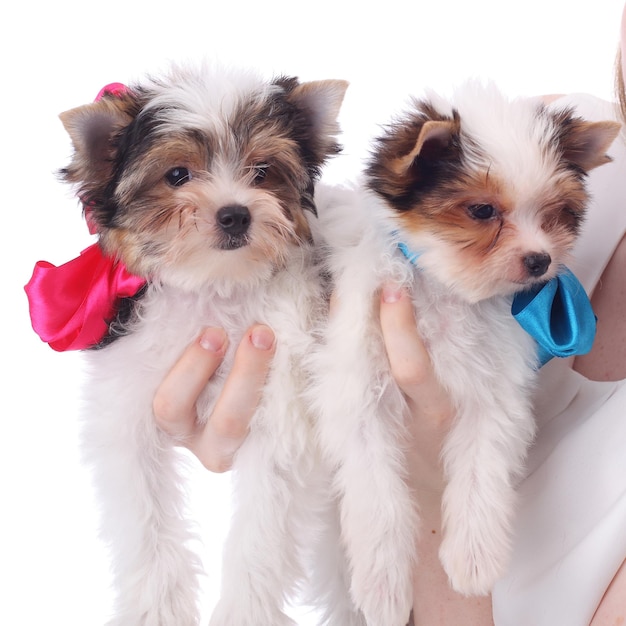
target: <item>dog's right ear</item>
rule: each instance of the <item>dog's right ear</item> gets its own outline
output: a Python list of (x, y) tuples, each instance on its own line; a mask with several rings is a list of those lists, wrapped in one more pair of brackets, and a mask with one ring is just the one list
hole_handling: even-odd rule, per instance
[(105, 181), (110, 179), (117, 150), (117, 139), (121, 131), (129, 125), (133, 118), (129, 111), (131, 109), (128, 97), (109, 96), (89, 104), (66, 111), (59, 116), (72, 141), (74, 152), (71, 163), (61, 171), (61, 175), (67, 182), (80, 184), (82, 194), (90, 195), (90, 189), (97, 188)]
[(446, 168), (449, 163), (457, 161), (459, 157), (458, 139), (460, 132), (460, 121), (454, 112), (450, 115), (442, 115), (427, 101), (415, 101), (413, 110), (396, 120), (386, 128), (384, 133), (376, 140), (370, 161), (366, 170), (369, 187), (383, 197), (397, 205), (405, 203), (407, 207), (411, 205), (414, 199), (423, 189), (431, 187)]
[(412, 148), (408, 153), (401, 155), (391, 161), (389, 165), (390, 169), (395, 172), (398, 176), (403, 176), (411, 167), (417, 158), (421, 156), (424, 160), (435, 160), (441, 152), (447, 148), (455, 132), (458, 132), (457, 126), (452, 120), (430, 120), (423, 123), (415, 140), (415, 143)]

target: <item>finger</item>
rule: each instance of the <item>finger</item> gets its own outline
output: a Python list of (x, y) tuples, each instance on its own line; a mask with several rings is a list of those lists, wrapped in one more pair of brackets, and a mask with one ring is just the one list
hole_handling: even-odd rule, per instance
[(235, 454), (248, 434), (250, 422), (260, 402), (263, 389), (275, 350), (275, 338), (271, 329), (263, 325), (257, 325), (250, 329), (239, 344), (232, 367), (213, 412), (203, 430), (190, 445), (192, 451), (209, 470), (216, 472), (222, 472), (230, 469)]
[(430, 359), (418, 332), (412, 304), (410, 299), (405, 291), (393, 285), (385, 285), (381, 294), (380, 317), (381, 328), (393, 376), (403, 391), (410, 396), (414, 395), (415, 389), (420, 387), (427, 383), (430, 377)]
[(201, 392), (222, 361), (227, 348), (228, 342), (225, 332), (219, 328), (207, 328), (199, 336), (183, 353), (157, 389), (153, 402), (153, 410), (157, 425), (164, 431), (174, 437), (184, 439), (191, 437), (194, 433), (197, 423), (196, 402)]
[(435, 375), (429, 355), (417, 328), (413, 306), (408, 294), (394, 286), (386, 286), (382, 292), (380, 310), (381, 327), (393, 376), (405, 395), (410, 413), (409, 431), (414, 441), (407, 456), (413, 487), (421, 491), (439, 493), (444, 486), (440, 453), (454, 413), (448, 396)]
[(393, 377), (406, 396), (419, 406), (419, 414), (432, 418), (447, 419), (450, 411), (449, 402), (435, 375), (428, 352), (418, 331), (413, 306), (411, 300), (406, 292), (393, 285), (385, 285), (381, 294), (380, 317), (381, 328)]

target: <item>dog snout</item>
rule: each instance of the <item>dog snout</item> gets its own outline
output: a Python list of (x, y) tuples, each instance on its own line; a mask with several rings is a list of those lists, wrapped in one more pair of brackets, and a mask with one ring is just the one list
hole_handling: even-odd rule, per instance
[(545, 253), (529, 253), (523, 259), (523, 263), (530, 277), (540, 277), (546, 273), (552, 260), (549, 254)]
[(224, 233), (230, 236), (239, 236), (246, 233), (251, 223), (251, 217), (249, 209), (245, 206), (241, 205), (229, 205), (219, 209), (216, 215), (217, 224)]

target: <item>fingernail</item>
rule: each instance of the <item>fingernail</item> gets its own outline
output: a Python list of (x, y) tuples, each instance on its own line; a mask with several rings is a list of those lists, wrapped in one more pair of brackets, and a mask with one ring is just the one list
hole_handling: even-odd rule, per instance
[(263, 350), (268, 350), (273, 347), (275, 338), (272, 330), (268, 327), (260, 324), (253, 329), (250, 336), (251, 342), (256, 349)]
[(384, 302), (389, 303), (394, 303), (400, 300), (402, 293), (400, 289), (394, 285), (384, 285), (382, 292), (382, 298)]
[(218, 353), (223, 351), (226, 341), (226, 335), (223, 329), (219, 328), (207, 328), (202, 334), (200, 338), (200, 346), (206, 350)]

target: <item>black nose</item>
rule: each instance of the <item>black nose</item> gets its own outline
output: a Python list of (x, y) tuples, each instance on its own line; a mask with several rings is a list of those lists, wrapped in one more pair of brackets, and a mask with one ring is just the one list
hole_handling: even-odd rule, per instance
[(545, 253), (530, 253), (524, 257), (523, 262), (530, 276), (535, 277), (539, 277), (546, 273), (551, 263), (551, 258), (549, 254)]
[(251, 216), (247, 207), (240, 205), (229, 205), (219, 209), (216, 216), (216, 220), (219, 227), (227, 234), (231, 236), (244, 235), (249, 228), (251, 221)]

